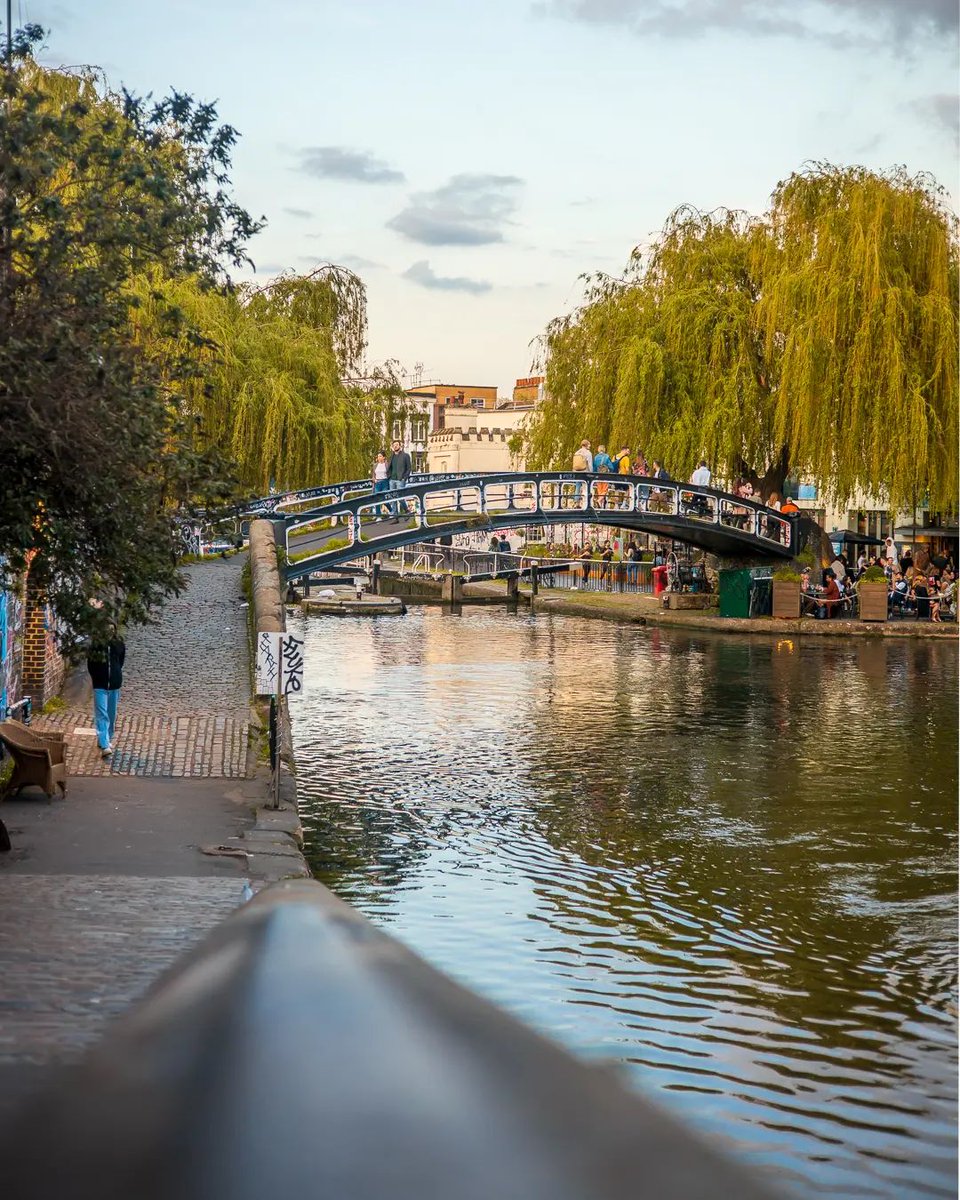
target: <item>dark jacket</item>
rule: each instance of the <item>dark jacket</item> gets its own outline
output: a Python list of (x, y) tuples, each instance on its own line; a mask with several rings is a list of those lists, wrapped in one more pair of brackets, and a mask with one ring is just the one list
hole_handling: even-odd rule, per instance
[(94, 689), (119, 690), (122, 686), (122, 669), (125, 658), (125, 643), (118, 637), (113, 639), (105, 646), (93, 646), (87, 660), (88, 669)]
[(407, 481), (412, 473), (412, 464), (410, 455), (402, 450), (391, 454), (388, 465), (388, 479), (394, 480)]

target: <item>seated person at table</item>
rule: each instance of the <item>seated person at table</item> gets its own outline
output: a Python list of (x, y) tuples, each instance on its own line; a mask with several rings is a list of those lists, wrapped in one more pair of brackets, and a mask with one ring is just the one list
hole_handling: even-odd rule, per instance
[(941, 615), (956, 615), (957, 580), (953, 572), (948, 568), (943, 571), (941, 579), (941, 586), (940, 607)]
[(930, 606), (928, 586), (926, 577), (920, 574), (915, 574), (912, 586), (912, 593), (916, 603), (916, 610), (918, 619), (930, 619)]
[(811, 571), (809, 567), (804, 567), (801, 574), (801, 615), (815, 615), (819, 605), (815, 588), (812, 581)]
[(902, 614), (908, 597), (909, 588), (907, 583), (899, 571), (895, 571), (888, 596), (888, 613), (898, 612)]
[(941, 622), (942, 593), (935, 577), (930, 575), (928, 581), (930, 596), (930, 611), (931, 621), (937, 623)]
[(820, 597), (821, 605), (825, 608), (827, 617), (832, 618), (839, 615), (842, 601), (842, 596), (834, 571), (829, 568), (826, 573), (826, 584)]

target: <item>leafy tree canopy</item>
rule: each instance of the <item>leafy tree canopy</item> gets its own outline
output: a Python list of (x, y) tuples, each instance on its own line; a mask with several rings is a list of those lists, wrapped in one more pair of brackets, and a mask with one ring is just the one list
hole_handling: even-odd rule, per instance
[(9, 583), (29, 564), (32, 581), (45, 589), (70, 636), (103, 635), (106, 620), (140, 621), (183, 582), (177, 570), (180, 519), (235, 495), (236, 487), (294, 486), (366, 471), (386, 420), (402, 406), (402, 393), (391, 363), (358, 379), (366, 339), (365, 293), (358, 277), (333, 265), (304, 276), (284, 276), (267, 288), (233, 288), (227, 271), (248, 262), (246, 242), (261, 226), (230, 198), (229, 171), (235, 131), (217, 123), (215, 108), (178, 92), (158, 101), (109, 92), (92, 72), (72, 74), (41, 69), (30, 56), (43, 31), (31, 26), (18, 35), (12, 61), (4, 65), (0, 117), (0, 562)]
[[(361, 382), (357, 378), (366, 341), (365, 291), (360, 278), (343, 268), (328, 264), (305, 276), (287, 275), (262, 288), (243, 287), (229, 292), (209, 290), (193, 275), (163, 280), (156, 274), (138, 279), (133, 320), (139, 336), (147, 346), (160, 347), (165, 361), (196, 365), (194, 379), (184, 387), (190, 408), (201, 417), (206, 433), (231, 456), (241, 485), (249, 492), (265, 493), (272, 483), (283, 490), (366, 474), (387, 426), (406, 401), (393, 364), (373, 368)], [(171, 328), (170, 310), (180, 318)]]
[[(132, 281), (145, 269), (161, 269), (172, 277), (188, 274), (210, 288), (225, 282), (227, 266), (245, 261), (244, 243), (259, 226), (229, 198), (227, 175), (235, 131), (217, 124), (214, 109), (179, 93), (156, 102), (102, 93), (91, 75), (72, 76), (40, 69), (28, 55), (41, 32), (33, 26), (18, 37), (13, 61), (5, 64), (0, 122), (0, 550), (8, 575), (29, 568), (72, 633), (101, 632), (108, 616), (141, 621), (158, 601), (177, 588), (175, 508), (220, 497), (227, 491), (223, 462), (204, 437), (178, 390), (175, 371), (165, 370), (131, 338), (129, 312)], [(92, 595), (105, 601), (101, 610), (90, 607)]]
[(815, 164), (779, 184), (763, 218), (723, 210), (705, 215), (687, 207), (676, 210), (649, 252), (634, 251), (622, 278), (590, 277), (583, 307), (550, 323), (544, 339), (547, 396), (530, 429), (528, 461), (541, 466), (566, 461), (585, 434), (608, 444), (640, 446), (680, 475), (705, 455), (722, 477), (746, 477), (766, 491), (781, 491), (787, 474), (811, 474), (829, 496), (843, 502), (860, 490), (884, 495), (891, 507), (915, 504), (926, 495), (935, 507), (955, 508), (957, 492), (958, 384), (958, 249), (956, 220), (930, 177)]

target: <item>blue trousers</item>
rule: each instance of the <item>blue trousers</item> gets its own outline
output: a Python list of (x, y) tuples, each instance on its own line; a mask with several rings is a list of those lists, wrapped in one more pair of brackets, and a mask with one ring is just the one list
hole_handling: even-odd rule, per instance
[[(390, 481), (386, 479), (374, 481), (374, 493), (380, 493), (390, 491)], [(387, 515), (390, 511), (388, 505), (381, 505), (378, 510), (378, 515)]]
[(98, 746), (102, 750), (112, 747), (115, 731), (117, 708), (120, 695), (120, 689), (95, 689), (93, 690), (94, 702), (94, 712)]
[[(388, 479), (389, 491), (398, 491), (408, 486), (409, 480)], [(401, 503), (398, 501), (389, 506), (394, 514), (399, 515), (401, 508)]]

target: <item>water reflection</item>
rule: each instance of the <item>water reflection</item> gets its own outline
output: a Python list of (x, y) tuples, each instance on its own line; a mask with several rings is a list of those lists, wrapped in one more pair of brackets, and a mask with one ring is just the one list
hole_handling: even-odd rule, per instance
[(308, 687), (294, 720), (314, 869), (319, 877), (434, 961), (580, 1051), (625, 1062), (634, 1079), (757, 1164), (822, 1195), (899, 1197), (954, 1194), (957, 655), (953, 645), (728, 638), (472, 609), (460, 618), (421, 608), (401, 621), (312, 620), (306, 624)]

